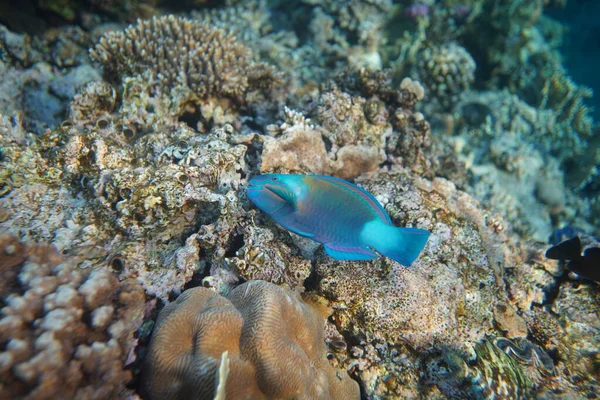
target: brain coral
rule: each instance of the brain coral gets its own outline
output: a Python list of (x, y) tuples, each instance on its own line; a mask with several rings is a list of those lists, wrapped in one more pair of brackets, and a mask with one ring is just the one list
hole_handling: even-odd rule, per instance
[(102, 64), (106, 75), (110, 78), (119, 80), (125, 77), (140, 75), (145, 71), (150, 71), (153, 78), (162, 84), (163, 89), (170, 90), (176, 86), (187, 86), (197, 95), (202, 98), (213, 96), (240, 99), (249, 90), (269, 87), (279, 81), (279, 77), (268, 64), (253, 62), (252, 51), (242, 44), (233, 36), (218, 28), (193, 20), (170, 15), (137, 22), (123, 31), (111, 32), (102, 37), (97, 45), (90, 50), (91, 59)]
[(199, 399), (212, 398), (215, 392), (222, 354), (228, 350), (230, 366), (225, 391), (228, 399), (350, 399), (359, 397), (358, 385), (343, 372), (335, 370), (326, 358), (323, 317), (300, 298), (299, 294), (263, 281), (250, 281), (236, 288), (225, 298), (208, 289), (200, 287), (186, 291), (174, 302), (167, 305), (159, 315), (145, 364), (142, 380), (142, 386), (149, 399)]

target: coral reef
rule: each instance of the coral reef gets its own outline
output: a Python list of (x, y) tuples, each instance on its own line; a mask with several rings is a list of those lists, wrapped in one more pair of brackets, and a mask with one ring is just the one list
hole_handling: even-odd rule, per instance
[[(124, 264), (124, 273), (143, 282), (147, 291), (166, 299), (172, 290), (179, 291), (200, 265), (198, 237), (192, 235), (196, 226), (212, 224), (221, 215), (231, 218), (241, 212), (236, 192), (244, 169), (245, 146), (227, 144), (228, 136), (224, 129), (215, 129), (211, 135), (201, 137), (184, 124), (164, 128), (159, 126), (143, 135), (137, 130), (142, 128), (132, 122), (125, 124), (108, 113), (93, 121), (79, 120), (73, 125), (68, 124), (57, 130), (32, 139), (30, 147), (23, 142), (3, 142), (2, 185), (5, 196), (0, 199), (0, 208), (14, 217), (0, 223), (2, 229), (24, 238), (50, 241), (63, 251), (77, 251), (80, 247), (97, 246), (105, 252), (100, 257), (90, 254), (90, 263), (97, 263), (107, 256), (116, 263)], [(110, 104), (111, 92), (95, 84), (84, 89), (84, 93), (94, 92), (100, 99), (86, 101), (90, 104)], [(74, 105), (73, 115), (85, 115), (85, 108)], [(51, 149), (51, 154), (40, 155)]]
[(481, 343), (477, 343), (474, 348), (476, 356), (474, 365), (469, 365), (461, 354), (452, 350), (446, 350), (441, 353), (435, 353), (427, 360), (426, 367), (427, 383), (435, 383), (448, 398), (481, 399), (491, 398), (524, 399), (530, 398), (532, 383), (524, 374), (518, 363), (506, 354), (491, 341), (486, 338)]
[(124, 366), (134, 333), (142, 323), (145, 298), (142, 287), (132, 279), (118, 280), (109, 268), (79, 269), (77, 257), (63, 258), (52, 246), (24, 244), (11, 237), (1, 236), (0, 241), (0, 263), (2, 267), (3, 285), (2, 289), (3, 307), (0, 312), (0, 341), (3, 350), (0, 354), (0, 395), (4, 398), (46, 399), (64, 395), (75, 399), (98, 398), (114, 398), (122, 392), (132, 375)]
[(187, 290), (176, 301), (163, 308), (157, 321), (145, 366), (142, 385), (149, 399), (211, 398), (216, 389), (216, 376), (221, 364), (221, 355), (227, 351), (229, 360), (229, 372), (225, 386), (225, 393), (228, 399), (263, 398), (359, 399), (358, 385), (342, 371), (336, 372), (327, 360), (324, 339), (324, 316), (302, 300), (298, 294), (263, 281), (257, 280), (240, 285), (225, 298), (204, 287)]
[(147, 70), (150, 74), (147, 78), (157, 82), (161, 89), (170, 91), (177, 87), (186, 87), (202, 100), (211, 97), (243, 101), (247, 92), (253, 90), (270, 88), (280, 80), (272, 67), (264, 63), (253, 62), (251, 50), (236, 40), (233, 36), (218, 28), (193, 20), (175, 17), (171, 15), (138, 22), (125, 30), (107, 33), (90, 52), (92, 60), (101, 63), (107, 78), (122, 82), (125, 77), (136, 76)]
[[(390, 175), (379, 174), (376, 179), (359, 182), (382, 203), (396, 225), (423, 227), (432, 232), (428, 245), (414, 268), (395, 268), (390, 260), (380, 259), (365, 264), (358, 271), (351, 262), (342, 262), (322, 258), (315, 268), (319, 277), (319, 290), (344, 306), (335, 317), (344, 330), (358, 330), (369, 337), (383, 337), (394, 343), (400, 338), (415, 347), (422, 347), (436, 340), (441, 340), (458, 345), (467, 339), (476, 340), (491, 328), (492, 313), (490, 309), (485, 310), (478, 308), (480, 301), (489, 305), (497, 303), (496, 290), (497, 281), (495, 273), (502, 274), (501, 267), (506, 262), (500, 254), (486, 254), (487, 247), (476, 230), (466, 230), (460, 226), (476, 223), (490, 236), (490, 240), (502, 240), (486, 226), (481, 215), (469, 215), (469, 203), (476, 208), (476, 201), (461, 193), (449, 182), (442, 180), (412, 182), (405, 171)], [(469, 268), (468, 281), (455, 280), (449, 277), (468, 276), (460, 273), (460, 268)], [(446, 209), (445, 215), (436, 215), (428, 210), (433, 209)], [(477, 292), (478, 302), (468, 300), (470, 292)], [(462, 205), (451, 206), (455, 197), (461, 197)], [(451, 290), (446, 286), (443, 291), (439, 285), (446, 285), (451, 281), (456, 283)], [(452, 255), (443, 253), (445, 248), (453, 249)], [(396, 223), (401, 215), (404, 222)], [(366, 312), (367, 308), (378, 312)]]
[(418, 82), (406, 78), (395, 88), (392, 83), (390, 71), (375, 71), (361, 69), (357, 71), (347, 70), (337, 78), (339, 85), (333, 82), (319, 95), (310, 113), (315, 118), (308, 118), (300, 112), (284, 108), (285, 122), (279, 126), (273, 124), (267, 127), (268, 136), (262, 138), (264, 144), (261, 159), (260, 171), (264, 173), (279, 172), (291, 173), (296, 172), (328, 174), (351, 180), (362, 174), (376, 171), (382, 163), (388, 160), (424, 174), (431, 173), (436, 161), (435, 152), (431, 151), (430, 129), (422, 114), (414, 111), (415, 104), (424, 98), (423, 89)]
[[(69, 103), (80, 85), (99, 78), (99, 74), (91, 65), (86, 65), (82, 59), (86, 55), (83, 51), (89, 39), (79, 28), (57, 30), (34, 42), (29, 36), (15, 34), (0, 25), (0, 47), (5, 49), (7, 55), (5, 59), (0, 58), (0, 72), (3, 78), (0, 84), (0, 110), (3, 115), (18, 118), (27, 129), (39, 133), (48, 128), (52, 128), (60, 124)], [(44, 49), (48, 53), (41, 53)]]
[[(0, 235), (10, 234), (0, 240), (0, 346), (0, 397), (51, 398), (60, 388), (75, 398), (139, 397), (139, 365), (152, 365), (160, 345), (143, 364), (148, 342), (160, 305), (168, 302), (154, 335), (187, 326), (184, 358), (193, 363), (207, 347), (207, 397), (236, 396), (227, 385), (245, 382), (269, 398), (258, 380), (241, 378), (264, 360), (213, 345), (217, 329), (202, 330), (191, 319), (234, 321), (239, 332), (259, 316), (241, 306), (243, 297), (290, 318), (310, 309), (310, 333), (303, 332), (303, 351), (311, 346), (322, 381), (336, 382), (348, 372), (368, 399), (421, 398), (598, 398), (598, 287), (544, 256), (551, 232), (568, 239), (585, 231), (590, 238), (600, 235), (600, 140), (587, 103), (592, 92), (569, 75), (558, 52), (565, 26), (549, 18), (548, 8), (564, 5), (563, 0), (453, 0), (435, 1), (325, 0), (267, 1), (263, 0), (79, 2), (26, 0), (37, 15), (0, 8), (0, 54)], [(333, 261), (313, 242), (282, 229), (252, 205), (242, 190), (252, 176), (270, 172), (328, 174), (350, 179), (373, 194), (398, 226), (426, 228), (433, 233), (421, 257), (409, 270), (386, 258), (365, 262)], [(271, 341), (297, 337), (278, 328), (279, 336), (263, 335)], [(193, 333), (202, 352), (191, 353)], [(144, 18), (127, 27), (118, 24), (140, 16)], [(185, 314), (185, 325), (168, 322)], [(299, 371), (307, 364), (284, 365)], [(245, 339), (241, 332), (227, 344)]]
[(438, 46), (431, 46), (423, 48), (417, 55), (417, 62), (415, 66), (414, 77), (424, 84), (427, 90), (427, 97), (440, 103), (442, 110), (449, 111), (458, 100), (461, 94), (469, 89), (474, 81), (476, 65), (472, 57), (465, 48), (453, 42)]
[[(405, 391), (418, 386), (418, 379), (409, 367), (419, 362), (411, 352), (415, 349), (423, 349), (435, 343), (461, 348), (468, 342), (477, 342), (486, 334), (494, 332), (492, 310), (490, 306), (498, 303), (499, 284), (505, 266), (515, 262), (518, 255), (508, 252), (511, 245), (503, 235), (494, 231), (480, 212), (476, 201), (455, 188), (450, 182), (440, 179), (431, 182), (421, 179), (412, 180), (406, 170), (388, 175), (381, 173), (372, 179), (358, 181), (384, 205), (396, 225), (426, 228), (432, 232), (429, 242), (420, 258), (411, 269), (402, 268), (384, 258), (364, 263), (358, 269), (355, 263), (336, 261), (322, 256), (316, 263), (317, 290), (331, 300), (334, 311), (333, 317), (340, 332), (355, 337), (364, 338), (364, 343), (349, 351), (357, 354), (358, 364), (352, 364), (351, 360), (340, 361), (356, 367), (356, 372), (362, 381), (369, 382), (367, 392), (390, 395), (403, 386)], [(404, 366), (406, 380), (387, 381), (381, 369), (389, 371), (399, 368), (392, 366), (403, 352), (406, 359)], [(376, 358), (376, 366), (371, 366), (373, 360), (359, 360), (374, 351), (367, 348), (373, 345), (378, 351), (383, 342), (397, 346), (393, 353), (387, 350)], [(438, 213), (431, 210), (445, 210)]]
[(597, 394), (598, 384), (600, 378), (596, 366), (600, 357), (598, 336), (590, 333), (599, 330), (599, 322), (597, 316), (600, 311), (600, 306), (598, 286), (588, 283), (568, 283), (561, 286), (557, 297), (552, 306), (552, 311), (558, 315), (558, 319), (562, 328), (558, 347), (561, 361), (557, 366), (561, 374), (567, 377), (569, 385), (576, 388), (582, 396), (587, 396), (592, 393)]
[[(524, 236), (534, 234), (537, 240), (545, 241), (554, 228), (551, 224), (553, 217), (568, 220), (581, 219), (585, 221), (592, 220), (590, 206), (572, 204), (578, 200), (567, 189), (573, 183), (569, 175), (565, 176), (564, 167), (574, 158), (585, 160), (574, 147), (567, 144), (570, 139), (555, 134), (556, 116), (551, 110), (535, 109), (507, 91), (465, 92), (456, 107), (462, 117), (456, 125), (457, 135), (450, 139), (453, 147), (477, 179), (472, 185), (471, 191), (487, 205), (493, 205), (502, 210), (516, 230)], [(558, 152), (562, 152), (562, 157), (552, 156)], [(572, 136), (573, 141), (578, 141), (577, 136)], [(585, 152), (595, 151), (592, 147)], [(588, 222), (581, 222), (586, 228)]]

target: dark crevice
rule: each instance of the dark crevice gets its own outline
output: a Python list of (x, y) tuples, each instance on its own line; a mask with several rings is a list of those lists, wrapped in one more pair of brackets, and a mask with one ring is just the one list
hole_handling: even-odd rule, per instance
[(201, 202), (198, 208), (197, 219), (197, 223), (196, 225), (198, 229), (203, 225), (209, 225), (215, 223), (218, 219), (220, 215), (219, 202)]
[(303, 285), (306, 291), (309, 292), (317, 291), (319, 279), (319, 275), (316, 271), (316, 261), (312, 259), (311, 264), (311, 271), (308, 277), (304, 280)]
[(243, 234), (233, 234), (229, 241), (225, 255), (226, 258), (235, 257), (237, 254), (238, 250), (239, 250), (243, 247), (245, 243)]
[(329, 153), (331, 151), (332, 147), (332, 143), (330, 139), (323, 135), (321, 135), (322, 140), (324, 143), (326, 151), (327, 152)]
[(200, 269), (195, 271), (192, 277), (189, 281), (185, 283), (183, 291), (187, 290), (191, 288), (202, 286), (203, 279), (210, 275), (211, 265), (209, 262), (206, 262), (206, 265)]
[(199, 123), (203, 125), (204, 119), (198, 106), (190, 110), (186, 110), (183, 114), (179, 116), (178, 121), (186, 123), (189, 127), (197, 131)]
[[(568, 271), (565, 267), (565, 270), (561, 276), (555, 277), (555, 281), (553, 285), (543, 289), (544, 295), (545, 293), (543, 304), (541, 305), (550, 305), (554, 303), (559, 294), (560, 288), (562, 284), (569, 280)], [(564, 261), (560, 261), (560, 263), (564, 264)]]

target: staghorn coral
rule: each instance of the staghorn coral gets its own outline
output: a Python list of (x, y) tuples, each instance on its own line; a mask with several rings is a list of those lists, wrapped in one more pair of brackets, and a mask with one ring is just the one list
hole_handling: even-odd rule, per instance
[(251, 50), (236, 40), (234, 36), (222, 30), (198, 21), (176, 17), (171, 15), (144, 21), (140, 21), (123, 31), (111, 32), (102, 37), (99, 42), (90, 52), (92, 60), (101, 63), (107, 76), (120, 82), (126, 77), (139, 75), (148, 68), (151, 72), (151, 79), (157, 81), (163, 91), (169, 91), (178, 86), (187, 87), (199, 98), (219, 97), (243, 101), (248, 90), (267, 89), (279, 82), (279, 77), (268, 64), (253, 62)]
[(350, 399), (359, 397), (358, 385), (343, 372), (334, 370), (325, 357), (324, 326), (323, 316), (300, 298), (299, 294), (263, 281), (251, 281), (237, 287), (225, 298), (205, 288), (190, 289), (162, 310), (156, 325), (145, 366), (142, 385), (149, 399), (211, 398), (216, 391), (216, 379), (223, 353), (228, 351), (229, 371), (225, 387), (226, 399), (253, 398), (273, 398)]
[(7, 398), (46, 399), (62, 396), (78, 399), (107, 399), (116, 397), (125, 389), (125, 385), (132, 377), (131, 372), (123, 369), (134, 331), (141, 325), (145, 299), (142, 287), (132, 279), (119, 280), (106, 268), (87, 270), (78, 268), (79, 260), (60, 256), (52, 246), (25, 244), (4, 235), (0, 240), (0, 261), (4, 277), (9, 279), (9, 286), (2, 288), (2, 309), (0, 313), (0, 343), (3, 349), (0, 353), (0, 397)]

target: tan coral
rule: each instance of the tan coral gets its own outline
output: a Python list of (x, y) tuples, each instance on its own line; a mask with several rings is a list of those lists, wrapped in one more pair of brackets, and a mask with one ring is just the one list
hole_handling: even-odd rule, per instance
[(149, 399), (171, 399), (212, 398), (216, 390), (218, 373), (223, 353), (228, 350), (229, 370), (225, 391), (227, 399), (350, 399), (359, 397), (358, 385), (344, 373), (336, 371), (327, 361), (324, 339), (324, 319), (318, 312), (302, 300), (299, 294), (263, 281), (252, 281), (235, 288), (226, 299), (203, 287), (188, 290), (174, 302), (166, 306), (160, 314), (151, 343), (142, 378), (142, 386)]
[(168, 91), (178, 86), (189, 87), (200, 99), (212, 96), (236, 99), (242, 99), (247, 91), (260, 88), (267, 88), (280, 81), (279, 77), (269, 65), (254, 62), (251, 50), (225, 31), (201, 22), (170, 15), (137, 22), (123, 31), (111, 32), (102, 37), (97, 45), (89, 53), (93, 60), (102, 64), (107, 76), (121, 80), (128, 76), (136, 76), (149, 69), (154, 79), (160, 82), (163, 90)]
[(0, 237), (0, 264), (3, 268), (3, 278), (8, 279), (8, 285), (1, 290), (0, 332), (0, 398), (48, 399), (62, 397), (78, 399), (110, 399), (118, 397), (133, 376), (124, 367), (126, 355), (130, 349), (133, 333), (141, 325), (145, 297), (140, 284), (130, 279), (120, 282), (106, 269), (87, 270), (79, 268), (75, 258), (63, 258), (52, 246), (24, 244), (11, 237)]
[(475, 78), (475, 73), (476, 65), (474, 60), (467, 50), (457, 44), (452, 42), (444, 45), (427, 47), (420, 52), (418, 58), (415, 75), (419, 77), (420, 82), (424, 84), (429, 92), (428, 96), (440, 103), (443, 109), (448, 109), (457, 102), (460, 95), (465, 91), (469, 89)]
[(264, 144), (260, 169), (261, 173), (282, 172), (305, 172), (320, 174), (330, 174), (330, 161), (320, 132), (313, 128), (308, 127), (305, 129), (296, 129), (278, 138), (274, 138), (266, 136), (263, 139)]

